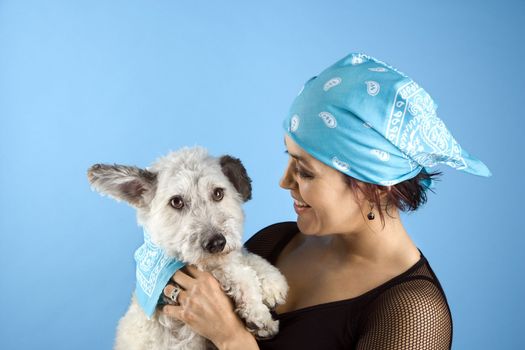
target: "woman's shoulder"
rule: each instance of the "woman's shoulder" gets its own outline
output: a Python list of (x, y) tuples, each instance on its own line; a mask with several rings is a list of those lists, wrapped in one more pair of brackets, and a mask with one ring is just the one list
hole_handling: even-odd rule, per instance
[(375, 289), (380, 294), (387, 292), (394, 295), (405, 291), (413, 293), (424, 294), (430, 287), (438, 293), (440, 297), (445, 298), (445, 294), (439, 280), (432, 269), (428, 261), (421, 251), (418, 249), (420, 253), (420, 259), (412, 266), (407, 270)]
[(422, 259), (409, 270), (367, 294), (361, 301), (362, 310), (360, 311), (358, 328), (360, 336), (359, 343), (375, 344), (377, 348), (391, 348), (394, 342), (404, 348), (411, 348), (411, 341), (420, 344), (431, 341), (428, 345), (437, 349), (450, 349), (452, 338), (452, 315), (445, 294), (438, 279), (432, 270), (426, 258), (422, 255)]
[(244, 245), (247, 250), (268, 260), (272, 263), (286, 244), (299, 230), (295, 221), (289, 221), (272, 224), (260, 230), (247, 240)]

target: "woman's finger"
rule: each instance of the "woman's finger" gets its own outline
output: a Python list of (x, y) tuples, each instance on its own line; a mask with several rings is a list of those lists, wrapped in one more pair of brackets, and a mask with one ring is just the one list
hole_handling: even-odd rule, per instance
[[(184, 290), (180, 290), (176, 298), (176, 300), (172, 300), (180, 305), (182, 305), (183, 304), (187, 297), (186, 291)], [(168, 285), (164, 288), (163, 292), (165, 296), (171, 299), (171, 296), (176, 287), (172, 285)]]
[(187, 290), (188, 289), (194, 284), (194, 278), (184, 272), (180, 269), (175, 272), (176, 273), (172, 276), (172, 280), (180, 286)]
[(187, 265), (186, 268), (189, 274), (195, 278), (197, 278), (202, 275), (206, 273), (205, 272), (200, 270), (196, 267), (191, 265)]
[(179, 320), (184, 321), (183, 316), (182, 308), (181, 306), (173, 305), (166, 305), (162, 307), (161, 311), (168, 316)]

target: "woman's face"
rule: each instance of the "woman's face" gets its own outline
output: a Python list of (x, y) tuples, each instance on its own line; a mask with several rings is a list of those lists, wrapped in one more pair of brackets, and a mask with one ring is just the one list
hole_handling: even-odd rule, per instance
[(294, 208), (298, 215), (297, 223), (301, 232), (305, 234), (313, 234), (318, 235), (351, 232), (366, 224), (358, 202), (363, 203), (362, 199), (356, 199), (351, 189), (344, 181), (343, 174), (319, 161), (308, 154), (290, 138), (286, 134), (285, 141), (287, 151), (290, 157), (286, 170), (280, 182), (280, 186), (285, 189), (289, 189), (294, 200)]

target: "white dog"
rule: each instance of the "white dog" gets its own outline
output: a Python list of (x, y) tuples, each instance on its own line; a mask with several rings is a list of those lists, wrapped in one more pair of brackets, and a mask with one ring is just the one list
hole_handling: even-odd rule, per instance
[[(265, 260), (244, 250), (241, 243), (244, 216), (241, 204), (251, 198), (251, 181), (239, 159), (228, 156), (217, 158), (209, 156), (204, 148), (196, 147), (182, 149), (161, 158), (149, 168), (145, 169), (128, 166), (95, 164), (88, 171), (88, 177), (93, 189), (119, 200), (124, 200), (137, 209), (137, 222), (148, 232), (153, 243), (163, 249), (165, 254), (205, 271), (211, 272), (235, 303), (237, 312), (252, 333), (259, 338), (273, 337), (278, 331), (278, 321), (272, 319), (270, 309), (284, 302), (288, 286), (282, 274)], [(160, 312), (155, 312), (149, 320), (133, 295), (129, 310), (119, 322), (115, 346), (117, 350), (174, 349), (203, 349), (211, 343), (195, 333), (183, 323), (169, 318)]]

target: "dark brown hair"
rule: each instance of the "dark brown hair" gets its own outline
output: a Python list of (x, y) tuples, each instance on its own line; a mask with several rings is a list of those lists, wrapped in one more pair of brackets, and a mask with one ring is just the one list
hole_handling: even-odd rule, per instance
[(360, 181), (347, 175), (343, 174), (345, 181), (353, 191), (357, 198), (357, 191), (361, 192), (365, 199), (372, 204), (379, 213), (383, 227), (385, 223), (384, 218), (383, 207), (389, 217), (388, 209), (393, 206), (404, 212), (416, 210), (427, 201), (427, 190), (434, 191), (426, 186), (423, 181), (426, 180), (438, 181), (443, 172), (435, 172), (429, 173), (422, 171), (413, 178), (403, 181), (395, 185), (389, 186), (385, 186), (368, 183)]

